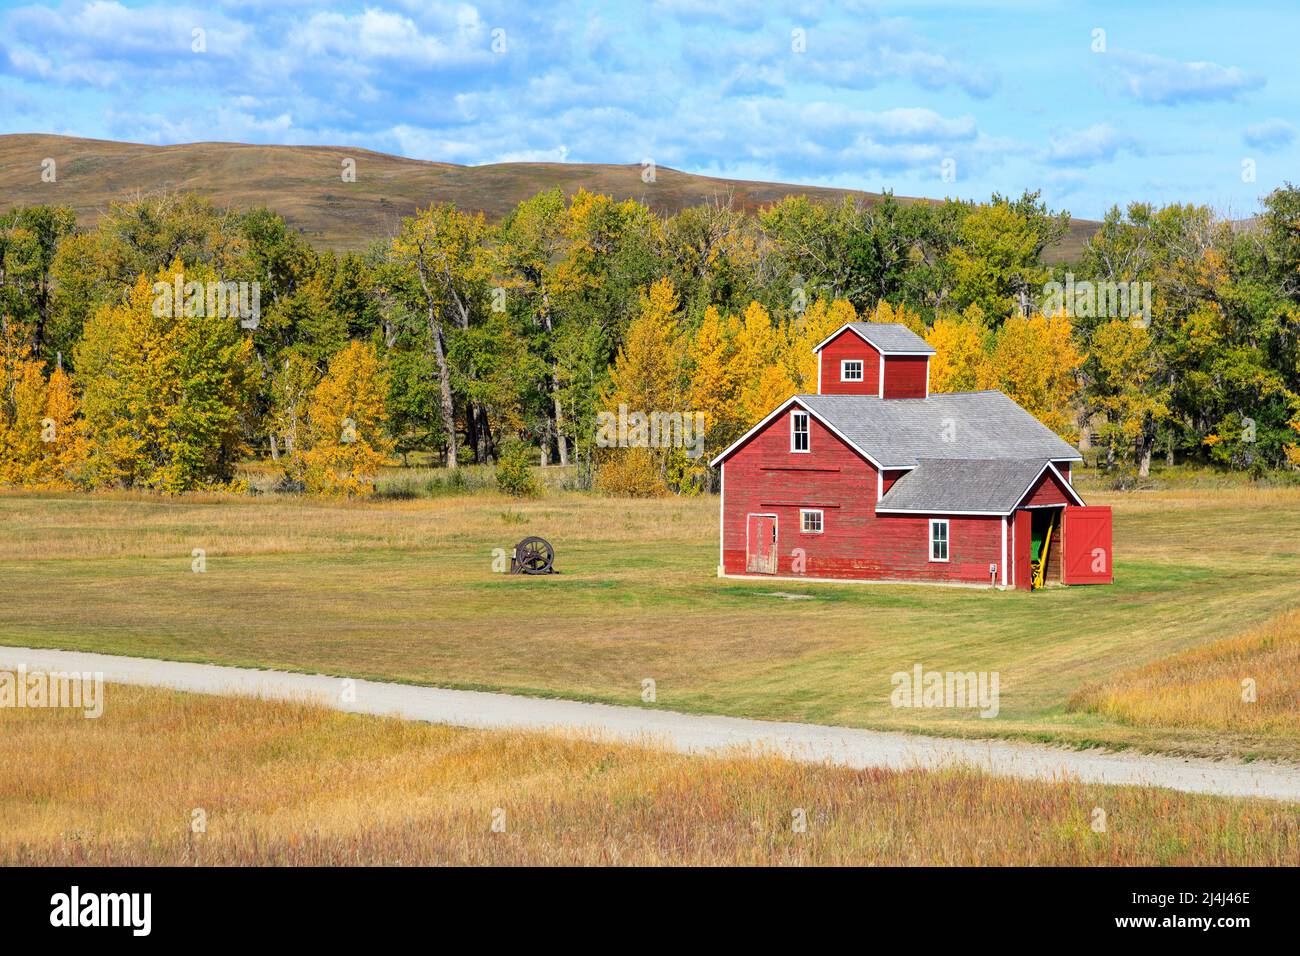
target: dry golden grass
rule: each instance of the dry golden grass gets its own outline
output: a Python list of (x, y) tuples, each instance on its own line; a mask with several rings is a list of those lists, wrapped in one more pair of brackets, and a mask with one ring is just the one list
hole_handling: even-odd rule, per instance
[[(582, 864), (778, 864), (1293, 865), (1300, 861), (1300, 807), (1195, 796), (1159, 790), (1006, 780), (971, 772), (863, 771), (800, 765), (772, 758), (699, 759), (642, 748), (528, 734), (470, 731), (332, 712), (315, 706), (199, 696), (110, 685), (104, 717), (88, 721), (68, 711), (0, 710), (0, 864)], [(1108, 832), (1095, 834), (1089, 826), (1097, 806), (1106, 811)], [(206, 812), (206, 833), (190, 829), (195, 809)], [(504, 833), (491, 829), (496, 810), (504, 811)], [(807, 817), (806, 833), (793, 826), (799, 810)]]
[[(403, 217), (431, 204), (450, 201), (466, 211), (482, 211), (497, 222), (520, 202), (544, 190), (559, 188), (569, 195), (581, 188), (623, 199), (634, 198), (664, 216), (710, 201), (729, 198), (737, 208), (753, 211), (789, 195), (806, 196), (815, 201), (838, 202), (851, 195), (869, 204), (879, 201), (881, 195), (855, 190), (710, 177), (659, 166), (655, 186), (647, 189), (638, 164), (506, 163), (467, 166), (411, 159), (355, 147), (272, 145), (210, 142), (159, 146), (43, 134), (0, 134), (0, 180), (5, 183), (5, 207), (51, 202), (39, 179), (26, 174), (49, 156), (77, 173), (60, 180), (58, 201), (73, 207), (82, 226), (94, 225), (112, 201), (164, 189), (198, 192), (220, 206), (238, 209), (265, 206), (279, 213), (316, 246), (360, 250), (395, 233)], [(1044, 252), (1047, 262), (1075, 261), (1100, 223), (1072, 218), (1068, 234)], [(355, 182), (340, 188), (340, 160), (352, 157), (361, 171)]]
[[(1175, 727), (1300, 737), (1300, 612), (1293, 611), (1238, 636), (1156, 661), (1074, 695), (1071, 707), (1100, 714), (1110, 719), (1134, 725)], [(1246, 680), (1253, 681), (1253, 700), (1247, 700)]]

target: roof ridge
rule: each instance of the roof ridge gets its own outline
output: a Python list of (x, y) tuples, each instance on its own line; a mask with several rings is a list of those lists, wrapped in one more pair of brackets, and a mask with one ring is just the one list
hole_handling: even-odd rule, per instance
[(1041, 455), (1034, 456), (990, 456), (968, 457), (951, 456), (941, 457), (917, 457), (917, 462), (949, 462), (954, 461), (977, 462), (1013, 462), (1038, 463), (1056, 460), (1049, 456)]
[(896, 398), (882, 398), (876, 394), (828, 393), (797, 393), (795, 397), (807, 397), (837, 399), (869, 399), (877, 401), (897, 402), (918, 401), (924, 402), (931, 399), (948, 397), (993, 394), (1001, 395), (1005, 398), (1011, 399), (1005, 392), (999, 389), (984, 389), (982, 390), (938, 393), (934, 391), (927, 396)]

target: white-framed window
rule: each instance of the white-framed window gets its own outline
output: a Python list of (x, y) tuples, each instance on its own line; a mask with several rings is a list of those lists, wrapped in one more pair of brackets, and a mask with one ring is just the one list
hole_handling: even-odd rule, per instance
[(810, 452), (810, 445), (809, 414), (805, 411), (794, 411), (791, 416), (791, 452)]
[(824, 526), (823, 510), (801, 509), (800, 513), (801, 517), (801, 532), (807, 534), (823, 534)]
[(949, 562), (949, 519), (929, 519), (929, 561), (934, 562)]
[(859, 382), (863, 381), (863, 372), (864, 364), (862, 360), (841, 360), (841, 382)]

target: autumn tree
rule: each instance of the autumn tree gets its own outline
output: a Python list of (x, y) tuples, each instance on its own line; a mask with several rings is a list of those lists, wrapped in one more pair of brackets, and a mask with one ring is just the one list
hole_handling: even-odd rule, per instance
[(818, 297), (803, 312), (792, 319), (788, 333), (786, 369), (796, 392), (815, 394), (819, 387), (819, 355), (812, 350), (839, 328), (857, 319), (856, 311), (851, 303), (845, 299), (828, 300)]
[(308, 406), (315, 388), (322, 376), (314, 363), (296, 352), (287, 352), (272, 371), (269, 382), (270, 406), (266, 424), (273, 460), (279, 460), (281, 454), (293, 456), (301, 447), (308, 415)]
[(688, 404), (691, 410), (703, 412), (706, 421), (705, 460), (710, 459), (744, 431), (744, 423), (738, 407), (740, 392), (744, 378), (744, 371), (736, 360), (737, 340), (740, 324), (736, 316), (723, 316), (716, 307), (711, 306), (706, 310), (703, 320), (689, 340), (686, 360), (689, 371)]
[(993, 384), (1050, 428), (1070, 441), (1076, 436), (1072, 402), (1079, 388), (1077, 374), (1082, 359), (1073, 342), (1070, 322), (1063, 312), (1049, 317), (1038, 313), (1025, 319), (1017, 316), (1007, 319), (996, 333), (990, 355), (989, 378)]
[(969, 207), (956, 227), (955, 244), (949, 256), (953, 271), (953, 304), (962, 309), (971, 304), (979, 305), (995, 326), (1003, 319), (1017, 313), (1024, 318), (1032, 312), (1051, 273), (1041, 260), (1044, 249), (1061, 238), (1069, 227), (1069, 213), (1051, 214), (1039, 200), (1037, 193), (1028, 193), (1014, 201), (997, 195), (987, 204)]
[(656, 265), (655, 219), (644, 205), (631, 200), (619, 201), (581, 189), (567, 200), (559, 189), (543, 192), (517, 206), (501, 225), (501, 258), (509, 280), (505, 283), (509, 316), (520, 321), (516, 334), (525, 337), (537, 367), (522, 381), (536, 382), (532, 397), (522, 396), (530, 430), (539, 431), (544, 458), (566, 465), (578, 458), (590, 466), (591, 443), (606, 370), (631, 319), (637, 311), (640, 292), (663, 272)]
[(356, 496), (373, 493), (378, 471), (392, 453), (392, 442), (385, 432), (386, 374), (377, 350), (372, 344), (353, 341), (331, 359), (327, 373), (315, 387), (307, 411), (308, 446), (298, 457), (297, 468), (309, 492), (318, 494)]
[(1142, 477), (1148, 475), (1158, 424), (1170, 413), (1167, 404), (1169, 392), (1160, 380), (1159, 365), (1148, 330), (1127, 320), (1114, 319), (1098, 327), (1094, 333), (1088, 359), (1092, 384), (1090, 397), (1092, 407), (1104, 416), (1097, 435), (1099, 443), (1106, 451), (1108, 463), (1136, 464)]
[(924, 336), (927, 343), (936, 350), (929, 363), (930, 380), (929, 389), (932, 394), (976, 391), (988, 387), (993, 375), (989, 350), (992, 336), (977, 306), (972, 306), (960, 315), (950, 315), (939, 317)]
[(400, 233), (392, 242), (391, 253), (393, 261), (414, 277), (413, 288), (418, 296), (424, 319), (428, 346), (437, 370), (439, 386), (439, 401), (447, 444), (446, 467), (455, 468), (458, 463), (453, 371), (449, 357), (449, 338), (457, 332), (467, 330), (482, 312), (489, 293), (489, 284), (493, 270), (493, 253), (487, 243), (488, 228), (482, 214), (463, 213), (450, 204), (439, 204), (417, 212), (416, 216), (404, 218)]
[(39, 488), (69, 488), (83, 482), (86, 445), (77, 415), (78, 405), (69, 376), (61, 367), (56, 367), (48, 378), (43, 374), (42, 363), (33, 358), (28, 336), (20, 323), (6, 316), (0, 318), (0, 483)]
[(737, 336), (736, 360), (743, 376), (738, 401), (738, 413), (746, 428), (755, 424), (798, 390), (785, 362), (789, 340), (784, 327), (774, 324), (768, 310), (757, 302), (751, 302), (742, 316)]
[(680, 304), (671, 282), (664, 279), (653, 284), (642, 297), (640, 314), (631, 323), (610, 373), (610, 382), (603, 399), (607, 416), (624, 417), (630, 422), (628, 447), (609, 447), (615, 438), (607, 423), (598, 442), (606, 448), (595, 480), (598, 487), (610, 493), (637, 496), (651, 496), (668, 493), (673, 479), (680, 479), (685, 458), (684, 449), (663, 447), (672, 436), (651, 434), (653, 415), (683, 415), (686, 390), (684, 352), (677, 316)]
[(142, 275), (132, 286), (125, 302), (100, 309), (87, 323), (76, 353), (77, 370), (83, 389), (82, 410), (90, 443), (90, 469), (96, 485), (148, 488), (173, 493), (230, 482), (243, 447), (244, 416), (250, 404), (255, 372), (251, 343), (240, 328), (237, 317), (210, 313), (201, 302), (166, 301), (156, 289), (172, 288), (177, 277), (202, 281), (177, 262), (152, 277)]

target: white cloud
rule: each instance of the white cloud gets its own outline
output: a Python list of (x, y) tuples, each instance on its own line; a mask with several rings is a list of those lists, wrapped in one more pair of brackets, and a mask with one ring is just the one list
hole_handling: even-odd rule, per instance
[(358, 15), (348, 16), (337, 13), (317, 13), (290, 33), (290, 42), (308, 55), (327, 55), (346, 60), (373, 61), (389, 61), (427, 68), (464, 65), (476, 62), (486, 64), (493, 55), (485, 39), (485, 30), (472, 7), (458, 13), (455, 32), (444, 38), (424, 33), (410, 17), (370, 8)]
[(1113, 160), (1123, 150), (1138, 151), (1137, 141), (1132, 137), (1117, 130), (1108, 123), (1099, 123), (1081, 130), (1072, 130), (1050, 138), (1048, 145), (1041, 155), (1042, 161), (1059, 166), (1086, 167)]
[(1245, 93), (1261, 88), (1266, 82), (1263, 77), (1234, 66), (1225, 66), (1205, 61), (1183, 62), (1155, 55), (1123, 50), (1116, 50), (1103, 55), (1105, 63), (1111, 66), (1122, 90), (1137, 100), (1152, 104), (1175, 105), (1180, 103), (1235, 99)]
[(1249, 146), (1267, 151), (1274, 151), (1289, 145), (1296, 139), (1296, 127), (1288, 121), (1278, 118), (1273, 118), (1262, 122), (1248, 126), (1243, 133), (1243, 141)]

